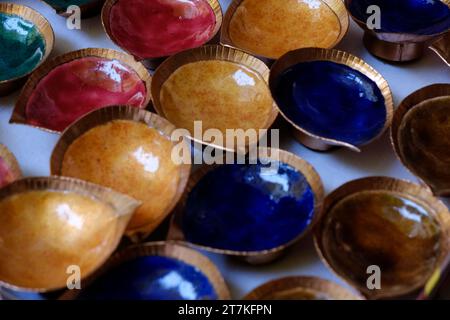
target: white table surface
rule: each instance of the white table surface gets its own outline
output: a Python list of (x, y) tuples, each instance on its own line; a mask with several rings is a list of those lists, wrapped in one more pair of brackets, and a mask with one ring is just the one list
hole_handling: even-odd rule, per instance
[[(347, 181), (368, 176), (388, 176), (418, 181), (400, 163), (395, 157), (387, 132), (383, 137), (364, 148), (360, 154), (342, 149), (329, 153), (317, 153), (303, 147), (285, 131), (280, 148), (289, 150), (310, 162), (321, 175), (327, 194)], [(308, 237), (295, 246), (281, 259), (270, 265), (256, 267), (247, 265), (241, 262), (212, 254), (207, 254), (220, 268), (232, 292), (232, 297), (238, 299), (257, 286), (269, 280), (289, 275), (314, 275), (342, 283), (320, 261), (314, 249), (312, 238)], [(349, 52), (362, 58), (380, 72), (388, 81), (392, 89), (396, 106), (408, 95), (414, 91), (429, 84), (450, 82), (450, 70), (430, 49), (423, 59), (417, 62), (400, 65), (392, 65), (376, 59), (368, 53), (362, 44), (362, 31), (352, 22), (349, 32), (338, 48)], [(18, 92), (8, 96), (0, 98), (0, 143), (7, 145), (16, 156), (23, 170), (25, 176), (36, 176), (49, 175), (49, 160), (51, 152), (59, 135), (47, 133), (41, 130), (22, 125), (8, 124)], [(82, 21), (81, 30), (67, 30), (65, 19), (57, 15), (51, 8), (37, 0), (14, 0), (15, 3), (26, 5), (36, 9), (50, 21), (55, 32), (56, 42), (52, 57), (71, 51), (89, 47), (110, 48), (121, 50), (105, 35), (99, 16)], [(230, 0), (221, 0), (225, 12)]]

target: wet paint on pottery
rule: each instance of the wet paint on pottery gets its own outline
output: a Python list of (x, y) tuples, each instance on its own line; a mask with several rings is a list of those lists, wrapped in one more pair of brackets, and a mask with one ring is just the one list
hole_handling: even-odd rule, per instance
[(274, 171), (261, 164), (247, 165), (225, 165), (208, 172), (193, 189), (188, 196), (182, 223), (182, 228), (187, 241), (212, 248), (239, 251), (259, 251), (271, 249), (284, 245), (298, 237), (310, 224), (314, 211), (314, 195), (312, 189), (303, 175), (287, 164), (279, 163), (279, 167)]
[(8, 14), (0, 12), (0, 81), (8, 80), (20, 77), (29, 73), (40, 63), (44, 56), (46, 43), (44, 37), (33, 23), (18, 16), (13, 14)]
[(276, 79), (273, 91), (274, 97), (281, 111), (288, 118), (305, 131), (317, 136), (345, 142), (356, 146), (361, 145), (373, 139), (383, 130), (387, 117), (384, 97), (377, 84), (362, 73), (345, 65), (329, 61), (314, 61), (299, 63), (287, 69)]
[(26, 106), (26, 117), (27, 123), (56, 131), (62, 131), (80, 117), (94, 110), (107, 106), (120, 104), (143, 108), (147, 94), (145, 84), (134, 70), (119, 61), (96, 57), (86, 57), (71, 61), (56, 67), (40, 80), (30, 97)]
[(109, 18), (112, 36), (119, 46), (141, 59), (169, 56), (182, 51), (200, 46), (209, 41), (215, 28), (216, 20), (214, 12), (209, 3), (205, 0), (118, 0), (111, 9)]
[(162, 256), (143, 256), (125, 262), (113, 268), (98, 278), (93, 283), (80, 293), (77, 299), (86, 300), (108, 300), (112, 299), (125, 300), (212, 300), (218, 298), (213, 286), (205, 275), (196, 267), (176, 259)]

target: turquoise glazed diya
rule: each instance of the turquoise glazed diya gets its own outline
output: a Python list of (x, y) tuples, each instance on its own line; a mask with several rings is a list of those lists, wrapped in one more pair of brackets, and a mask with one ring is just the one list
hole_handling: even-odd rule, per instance
[(81, 10), (81, 17), (86, 18), (91, 17), (100, 13), (102, 7), (105, 1), (106, 0), (42, 0), (46, 3), (52, 7), (60, 15), (66, 17), (70, 16), (71, 12), (67, 12), (68, 7), (73, 5), (78, 6)]
[(169, 236), (170, 240), (186, 241), (191, 245), (218, 253), (242, 257), (247, 261), (254, 264), (268, 262), (274, 259), (288, 246), (306, 234), (316, 221), (323, 196), (323, 188), (320, 178), (314, 169), (305, 161), (287, 152), (269, 148), (270, 155), (262, 155), (247, 164), (234, 164), (205, 168), (195, 172), (188, 183), (187, 190), (177, 210)]
[(378, 72), (358, 58), (342, 51), (310, 48), (289, 52), (278, 60), (272, 67), (269, 83), (272, 94), (283, 116), (295, 128), (294, 132), (299, 141), (311, 149), (324, 151), (334, 146), (343, 146), (355, 151), (360, 151), (360, 147), (369, 143), (381, 135), (390, 124), (393, 110), (393, 101), (388, 84)]
[(26, 77), (46, 59), (52, 50), (54, 41), (54, 35), (50, 24), (46, 19), (33, 9), (19, 5), (7, 3), (0, 3), (0, 96), (8, 94), (13, 91), (23, 83)]
[(78, 293), (69, 290), (61, 299), (96, 300), (218, 300), (230, 299), (229, 293), (224, 280), (219, 272), (209, 259), (193, 250), (170, 243), (158, 242), (129, 247), (113, 256), (97, 274), (87, 281), (87, 287)]

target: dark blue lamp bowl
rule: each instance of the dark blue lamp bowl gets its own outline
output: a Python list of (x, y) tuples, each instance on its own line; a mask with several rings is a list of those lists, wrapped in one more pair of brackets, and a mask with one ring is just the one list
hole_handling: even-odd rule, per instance
[(221, 300), (230, 299), (229, 292), (224, 280), (217, 268), (210, 260), (196, 251), (173, 243), (163, 242), (154, 242), (129, 247), (117, 253), (96, 273), (81, 284), (82, 290), (69, 290), (59, 299), (64, 300), (72, 299), (81, 300)]
[(318, 218), (324, 192), (320, 177), (311, 165), (294, 155), (285, 151), (274, 149), (259, 149), (261, 155), (252, 157), (253, 161), (245, 164), (227, 164), (219, 166), (203, 167), (192, 175), (185, 193), (175, 212), (168, 238), (171, 240), (187, 242), (189, 245), (216, 253), (240, 257), (252, 264), (268, 263), (278, 257), (282, 251), (305, 235), (313, 226)]
[(55, 10), (57, 14), (62, 16), (67, 17), (71, 15), (71, 10), (67, 10), (69, 6), (74, 5), (78, 6), (81, 10), (81, 18), (88, 18), (99, 14), (104, 4), (105, 0), (41, 0), (51, 6)]
[[(374, 55), (385, 60), (400, 62), (414, 60), (419, 58), (423, 55), (424, 51), (430, 44), (438, 39), (450, 30), (450, 0), (345, 0), (346, 7), (353, 19), (365, 32), (363, 41), (368, 50)], [(374, 15), (374, 11), (368, 10), (370, 6), (377, 6), (380, 10), (379, 21), (380, 25), (373, 29), (372, 18)]]
[(309, 48), (292, 51), (281, 57), (272, 67), (269, 83), (271, 91), (283, 117), (293, 126), (295, 137), (304, 145), (314, 150), (325, 151), (337, 146), (346, 147), (354, 151), (360, 152), (360, 147), (369, 143), (381, 135), (390, 125), (393, 112), (393, 101), (390, 89), (387, 82), (379, 73), (366, 63), (357, 57), (342, 51), (313, 48)]

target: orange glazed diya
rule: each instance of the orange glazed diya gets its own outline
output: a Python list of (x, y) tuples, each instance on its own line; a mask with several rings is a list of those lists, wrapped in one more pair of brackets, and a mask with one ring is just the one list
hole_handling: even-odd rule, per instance
[(16, 180), (22, 176), (21, 170), (17, 161), (13, 154), (8, 150), (6, 146), (0, 144), (0, 188)]

